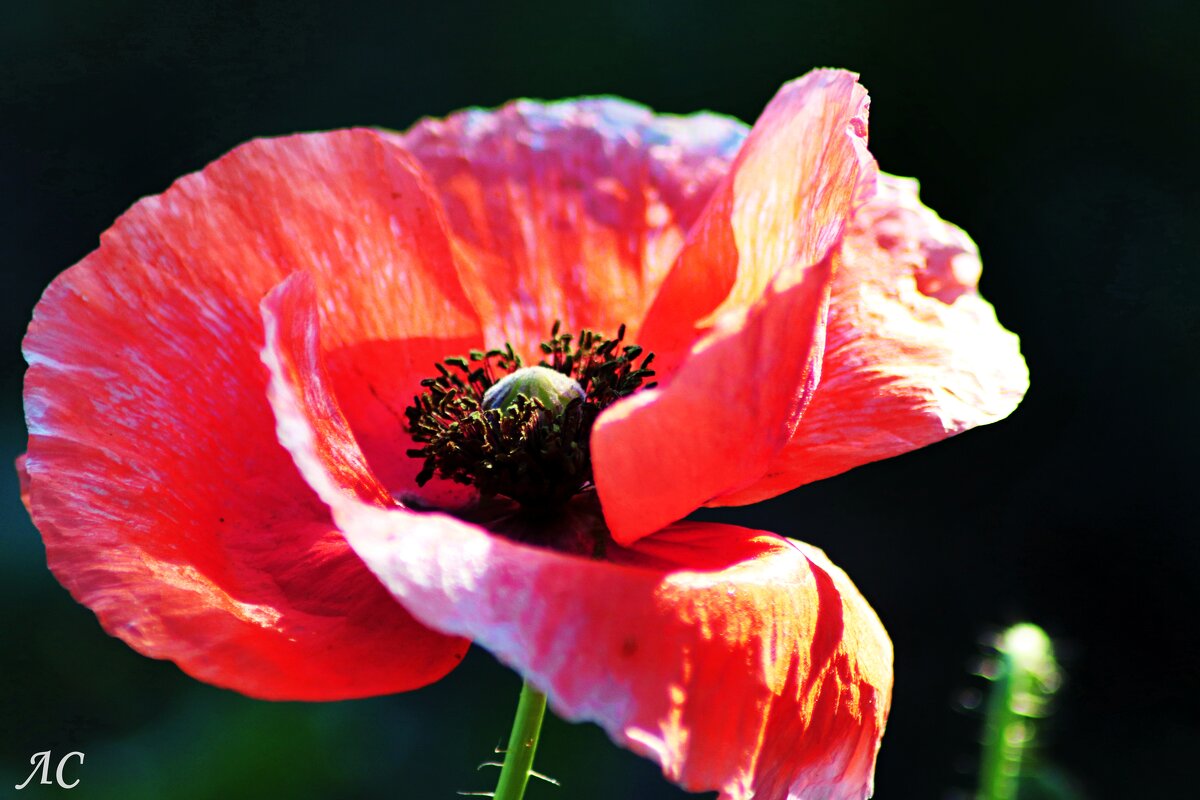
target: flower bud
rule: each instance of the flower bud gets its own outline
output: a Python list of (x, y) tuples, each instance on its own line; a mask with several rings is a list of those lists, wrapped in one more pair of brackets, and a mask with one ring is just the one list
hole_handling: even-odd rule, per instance
[(547, 409), (556, 414), (561, 413), (572, 400), (585, 398), (585, 394), (579, 383), (567, 375), (542, 365), (518, 369), (492, 385), (483, 395), (482, 406), (485, 410), (497, 409), (504, 411), (513, 406), (520, 395), (540, 401)]

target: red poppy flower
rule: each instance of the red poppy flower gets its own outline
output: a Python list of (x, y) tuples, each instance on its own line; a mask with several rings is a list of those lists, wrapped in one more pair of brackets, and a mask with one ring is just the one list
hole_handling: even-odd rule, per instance
[[(356, 129), (250, 142), (129, 210), (103, 235), (99, 249), (56, 279), (37, 306), (25, 343), (29, 451), (21, 469), (27, 502), (56, 576), (118, 638), (203, 680), (263, 698), (329, 700), (415, 689), (448, 673), (475, 639), (544, 690), (560, 716), (597, 722), (618, 742), (658, 761), (668, 777), (690, 790), (720, 789), (727, 798), (866, 797), (891, 695), (891, 645), (877, 618), (846, 576), (814, 548), (769, 533), (680, 519), (699, 506), (748, 503), (1007, 415), (1023, 395), (1027, 375), (1016, 344), (974, 289), (979, 268), (972, 242), (919, 203), (915, 183), (879, 174), (866, 148), (866, 95), (850, 73), (819, 70), (782, 88), (752, 131), (722, 116), (663, 117), (621, 100), (526, 102), (421, 123), (404, 135)], [(443, 357), (507, 343), (531, 361), (556, 320), (634, 340), (656, 354), (657, 384), (593, 409), (578, 493), (523, 529), (481, 512), (485, 498), (406, 454), (421, 442), (404, 410)], [(604, 551), (576, 553), (579, 535)]]

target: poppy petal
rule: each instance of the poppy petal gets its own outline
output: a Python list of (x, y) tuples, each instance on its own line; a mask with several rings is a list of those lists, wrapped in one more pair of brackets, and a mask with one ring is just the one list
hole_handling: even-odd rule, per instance
[[(26, 461), (32, 519), (45, 537), (49, 567), (78, 600), (95, 611), (105, 629), (147, 655), (172, 659), (198, 679), (269, 699), (338, 699), (400, 691), (434, 681), (452, 667), (464, 648), (433, 652), (432, 645), (447, 640), (412, 621), (352, 553), (276, 438), (258, 348), (263, 336), (259, 302), (266, 291), (296, 269), (310, 271), (321, 289), (324, 345), (337, 351), (369, 339), (478, 334), (478, 319), (457, 281), (435, 205), (411, 159), (373, 132), (359, 130), (252, 142), (130, 209), (104, 235), (99, 249), (53, 282), (38, 305), (23, 348), (28, 362), (24, 396), (31, 440)], [(412, 638), (426, 637), (432, 647), (411, 649)]]
[(789, 444), (773, 462), (761, 482), (718, 499), (713, 505), (739, 505), (771, 497), (797, 486), (933, 443), (968, 429), (1002, 419), (1015, 409), (1028, 387), (1028, 372), (1016, 336), (999, 325), (993, 309), (977, 292), (980, 264), (976, 246), (962, 230), (944, 221), (920, 202), (916, 181), (881, 175), (876, 197), (858, 212), (844, 240), (842, 269), (834, 277), (821, 381)]
[(879, 621), (847, 577), (815, 549), (771, 534), (720, 524), (682, 523), (643, 539), (630, 549), (612, 545), (604, 562), (513, 542), (445, 515), (383, 507), (364, 496), (361, 462), (345, 424), (311, 384), (314, 362), (295, 367), (279, 357), (287, 330), (270, 320), (295, 286), (285, 284), (264, 303), (270, 340), (263, 357), (272, 372), (270, 397), (278, 418), (280, 438), (315, 491), (328, 503), (352, 546), (404, 606), (430, 627), (477, 640), (547, 693), (556, 712), (568, 720), (598, 722), (616, 742), (659, 762), (668, 778), (693, 791), (720, 789), (726, 797), (772, 800), (795, 796), (862, 798), (870, 795), (874, 761), (891, 699), (891, 645)]
[[(385, 507), (393, 505), (392, 497), (373, 473), (333, 392), (320, 344), (320, 330), (315, 282), (309, 273), (297, 272), (273, 289), (261, 302), (265, 343), (261, 355), (271, 377), (268, 387), (269, 399), (275, 417), (277, 437), (285, 441), (289, 430), (296, 425), (317, 427), (321, 431), (316, 455), (325, 466), (326, 471), (337, 476), (339, 487), (366, 502)], [(279, 388), (281, 383), (288, 387), (286, 392)]]
[(736, 120), (707, 113), (682, 117), (655, 115), (642, 106), (614, 98), (591, 98), (551, 103), (518, 100), (493, 111), (467, 110), (441, 120), (424, 120), (396, 139), (415, 156), (436, 186), (462, 260), (463, 282), (485, 321), (485, 338), (491, 347), (508, 341), (527, 356), (538, 353), (537, 344), (547, 338), (555, 321), (562, 320), (571, 331), (586, 327), (611, 335), (622, 322), (629, 325), (630, 341), (637, 341), (637, 324), (683, 243), (684, 238), (745, 137), (746, 127)]
[(779, 537), (728, 525), (683, 523), (643, 540), (610, 564), (521, 545), (465, 528), (414, 534), (399, 513), (375, 510), (350, 500), (334, 513), (356, 549), (399, 599), (430, 625), (472, 637), (547, 693), (555, 712), (569, 721), (596, 721), (617, 743), (660, 763), (667, 778), (691, 791), (721, 790), (725, 797), (779, 800), (789, 797), (863, 798), (870, 795), (875, 756), (883, 732), (891, 686), (891, 646), (880, 624), (845, 576), (822, 559)]
[(309, 417), (292, 410), (299, 397), (277, 374), (271, 396), (281, 420), (281, 437), (311, 485), (329, 504), (355, 550), (404, 605), (433, 628), (474, 638), (548, 694), (553, 709), (569, 721), (596, 721), (619, 744), (657, 761), (669, 779), (690, 790), (721, 789), (726, 798), (784, 799), (788, 796), (859, 799), (868, 796), (892, 687), (892, 646), (875, 615), (845, 575), (814, 549), (772, 534), (719, 524), (683, 523), (642, 540), (629, 549), (612, 546), (603, 562), (513, 542), (443, 515), (386, 509), (364, 501), (323, 453), (336, 451)]
[(15, 467), (18, 474), (20, 499), (28, 512), (30, 510), (29, 487), (30, 480), (26, 466), (26, 455), (22, 454), (15, 459)]
[(627, 548), (611, 545), (604, 562), (517, 543), (445, 515), (385, 507), (335, 400), (324, 387), (310, 280), (298, 274), (281, 285), (262, 303), (268, 338), (262, 356), (271, 373), (269, 398), (276, 415), (279, 436), (314, 491), (328, 503), (351, 545), (405, 608), (431, 627), (477, 640), (547, 693), (555, 711), (568, 720), (598, 722), (616, 742), (657, 761), (670, 779), (691, 790), (721, 789), (724, 797), (770, 800), (799, 796), (862, 798), (870, 796), (875, 758), (890, 705), (892, 646), (877, 617), (847, 577), (817, 549), (771, 534), (727, 525), (683, 522)]
[(719, 788), (727, 798), (777, 799), (796, 796), (862, 798), (870, 795), (875, 755), (887, 715), (891, 684), (891, 645), (876, 617), (846, 577), (818, 552), (774, 535), (725, 525), (684, 523), (642, 540), (632, 549), (612, 548), (613, 562), (597, 561), (511, 542), (445, 516), (384, 509), (360, 501), (319, 458), (319, 434), (311, 426), (307, 435), (286, 437), (305, 475), (334, 508), (334, 515), (357, 551), (404, 605), (431, 627), (474, 638), (548, 694), (552, 707), (565, 720), (598, 722), (616, 742), (660, 763), (667, 777), (693, 792)]
[(786, 443), (819, 378), (830, 276), (845, 223), (874, 180), (874, 163), (865, 149), (867, 96), (851, 73), (819, 70), (783, 87), (753, 129), (724, 183), (718, 188), (649, 312), (641, 340), (657, 352), (681, 352), (680, 341), (695, 341), (678, 368), (668, 365), (662, 385), (614, 405), (599, 417), (592, 438), (594, 473), (605, 516), (615, 540), (627, 544), (681, 517), (710, 500), (756, 481)]

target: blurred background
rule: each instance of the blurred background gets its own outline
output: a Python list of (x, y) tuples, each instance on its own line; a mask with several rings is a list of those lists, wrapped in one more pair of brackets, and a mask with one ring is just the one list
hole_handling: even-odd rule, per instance
[[(673, 113), (709, 108), (751, 121), (781, 83), (818, 65), (854, 68), (872, 94), (871, 146), (884, 170), (921, 178), (924, 202), (971, 233), (984, 254), (983, 292), (1022, 341), (1033, 376), (1029, 397), (1009, 421), (716, 517), (801, 538), (825, 548), (878, 610), (896, 645), (896, 691), (876, 779), (879, 798), (943, 798), (973, 785), (980, 718), (960, 706), (983, 682), (969, 674), (983, 636), (1021, 618), (1040, 622), (1056, 640), (1067, 678), (1048, 729), (1046, 756), (1086, 798), (1187, 797), (1195, 790), (1191, 760), (1200, 749), (1200, 546), (1197, 542), (1197, 427), (1190, 421), (1200, 395), (1200, 280), (1196, 279), (1200, 59), (1184, 2), (1006, 4), (855, 0), (835, 4), (692, 2), (361, 4), (49, 0), (5, 4), (0, 44), (0, 465), (24, 450), (19, 340), (44, 285), (95, 247), (100, 233), (131, 204), (251, 137), (359, 124), (403, 129), (420, 117), (511, 99), (612, 92)], [(34, 751), (85, 751), (77, 798), (450, 798), (456, 790), (492, 789), (494, 773), (473, 771), (506, 736), (520, 681), (478, 648), (445, 681), (408, 695), (324, 705), (262, 703), (196, 683), (168, 663), (145, 659), (110, 637), (52, 578), (11, 476), (0, 481), (0, 796), (49, 797), (63, 790), (33, 785), (16, 794)], [(563, 780), (563, 789), (534, 784), (528, 798), (680, 798), (653, 765), (613, 746), (596, 727), (548, 721), (537, 766)]]

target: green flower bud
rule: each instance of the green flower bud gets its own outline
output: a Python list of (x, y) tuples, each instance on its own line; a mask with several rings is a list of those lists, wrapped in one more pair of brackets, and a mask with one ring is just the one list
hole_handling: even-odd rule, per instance
[(547, 409), (559, 415), (573, 399), (585, 400), (585, 394), (579, 383), (567, 375), (550, 368), (539, 366), (520, 368), (492, 385), (483, 395), (482, 406), (485, 410), (497, 409), (504, 411), (513, 406), (520, 395), (540, 401)]

